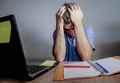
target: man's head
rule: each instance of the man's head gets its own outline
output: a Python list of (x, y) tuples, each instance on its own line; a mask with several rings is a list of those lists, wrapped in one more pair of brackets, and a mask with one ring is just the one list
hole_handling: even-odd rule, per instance
[(65, 23), (71, 23), (72, 22), (70, 16), (70, 11), (69, 13), (68, 8), (70, 8), (70, 5), (77, 5), (74, 3), (64, 3), (64, 5), (66, 8), (66, 10), (63, 16), (64, 22)]
[(64, 25), (64, 29), (66, 33), (72, 36), (74, 36), (75, 32), (74, 31), (74, 25), (71, 20), (70, 15), (70, 11), (69, 13), (68, 8), (70, 8), (70, 5), (77, 5), (74, 3), (64, 3), (64, 6), (66, 6), (66, 10), (64, 14), (63, 15)]

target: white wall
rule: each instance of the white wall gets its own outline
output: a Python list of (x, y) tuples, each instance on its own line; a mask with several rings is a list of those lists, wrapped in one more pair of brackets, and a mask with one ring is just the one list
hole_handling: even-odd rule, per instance
[(83, 11), (84, 15), (84, 24), (86, 24), (94, 28), (95, 32), (95, 44), (96, 50), (94, 53), (94, 58), (96, 59), (104, 57), (116, 55), (120, 55), (120, 39), (119, 35), (120, 29), (120, 11), (119, 6), (120, 0), (0, 0), (0, 17), (5, 16), (10, 14), (14, 14), (16, 17), (18, 27), (24, 48), (26, 58), (29, 60), (51, 59), (53, 59), (52, 54), (52, 44), (53, 46), (52, 32), (54, 31), (55, 27), (55, 16), (56, 12), (61, 5), (66, 1), (67, 2), (73, 1), (79, 5)]

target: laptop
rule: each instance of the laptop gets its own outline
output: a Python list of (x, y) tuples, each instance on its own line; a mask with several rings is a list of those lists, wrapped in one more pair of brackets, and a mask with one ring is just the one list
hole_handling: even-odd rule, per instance
[(57, 62), (53, 63), (55, 64), (51, 66), (45, 66), (37, 65), (31, 64), (33, 65), (27, 65), (27, 64), (24, 53), (21, 41), (19, 34), (15, 17), (15, 15), (11, 14), (13, 15), (3, 16), (5, 17), (0, 17), (0, 78), (16, 79), (17, 80), (29, 81), (32, 80), (48, 71), (57, 65)]

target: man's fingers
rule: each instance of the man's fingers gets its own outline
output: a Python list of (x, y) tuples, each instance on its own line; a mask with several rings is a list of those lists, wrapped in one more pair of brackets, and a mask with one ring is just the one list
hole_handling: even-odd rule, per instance
[(71, 13), (72, 12), (71, 8), (68, 8), (68, 11)]
[(81, 9), (78, 5), (74, 4), (69, 4), (69, 6), (72, 11), (77, 10), (81, 10)]
[(62, 6), (58, 11), (59, 15), (63, 10), (65, 10), (66, 7), (64, 6)]
[(73, 10), (74, 10), (74, 6), (71, 4), (69, 4), (70, 9)]
[(77, 6), (77, 9), (80, 10), (81, 10), (80, 6)]
[(66, 9), (63, 9), (60, 14), (62, 17), (64, 13), (65, 13)]

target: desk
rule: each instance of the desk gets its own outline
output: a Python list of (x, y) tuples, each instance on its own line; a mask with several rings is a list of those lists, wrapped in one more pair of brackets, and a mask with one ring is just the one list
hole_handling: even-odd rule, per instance
[[(35, 79), (31, 81), (27, 82), (22, 82), (14, 80), (6, 79), (2, 79), (1, 77), (0, 82), (1, 83), (120, 83), (120, 74), (118, 74), (110, 76), (103, 77), (91, 78), (87, 78), (74, 80), (70, 80), (58, 81), (53, 81), (54, 73), (56, 69), (56, 67), (51, 70), (42, 75)], [(120, 57), (115, 57), (119, 59), (120, 59)]]
[(58, 81), (53, 81), (54, 71), (55, 73), (55, 68), (53, 68), (53, 69), (44, 74), (33, 80), (28, 82), (22, 82), (14, 80), (4, 79), (0, 79), (0, 83), (120, 83), (120, 74), (110, 76), (104, 77), (93, 78), (85, 79), (70, 80)]

